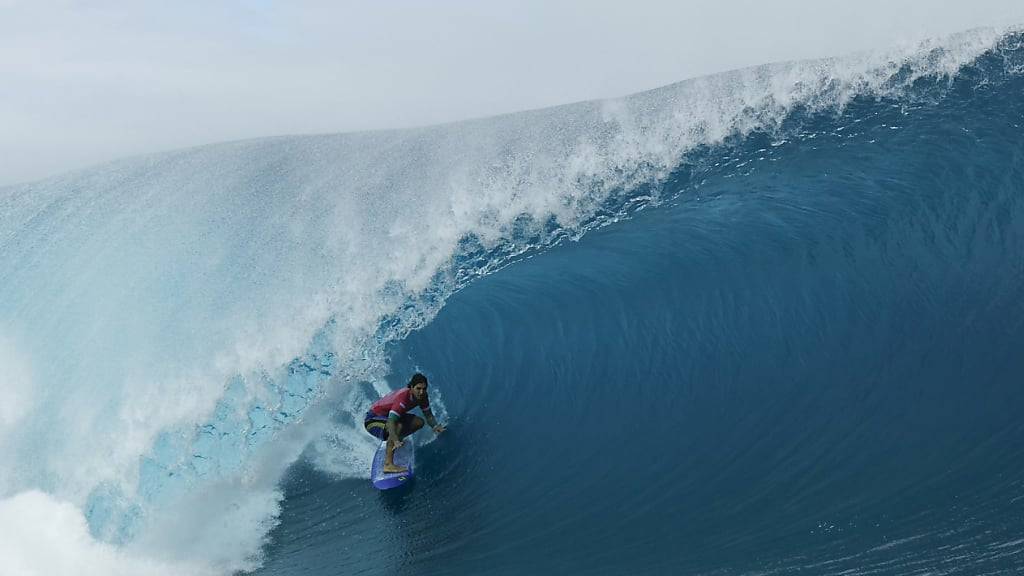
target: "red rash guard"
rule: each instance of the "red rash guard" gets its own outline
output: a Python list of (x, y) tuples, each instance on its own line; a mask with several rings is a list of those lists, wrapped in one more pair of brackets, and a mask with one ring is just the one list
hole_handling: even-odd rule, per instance
[(399, 418), (415, 407), (419, 406), (425, 411), (430, 409), (428, 396), (424, 396), (422, 403), (418, 404), (413, 396), (411, 388), (403, 388), (390, 393), (380, 399), (373, 404), (370, 409), (374, 414), (380, 417), (388, 417), (392, 412)]

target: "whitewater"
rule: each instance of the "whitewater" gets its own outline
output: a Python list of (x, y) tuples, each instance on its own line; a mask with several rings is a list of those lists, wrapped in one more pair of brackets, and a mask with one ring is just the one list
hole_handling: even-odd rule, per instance
[[(1019, 91), (1024, 62), (1019, 29), (973, 31), (938, 40), (833, 59), (774, 64), (698, 78), (627, 97), (409, 130), (267, 138), (144, 155), (0, 191), (0, 575), (93, 574), (378, 573), (387, 551), (403, 550), (411, 573), (633, 572), (653, 568), (695, 573), (976, 573), (1020, 570), (1024, 541), (1014, 538), (1024, 477), (1013, 474), (1024, 432), (1004, 411), (1020, 405), (1012, 349), (1022, 341), (1021, 156)], [(424, 438), (419, 493), (378, 497), (366, 480), (376, 441), (360, 428), (366, 405), (419, 369), (432, 378), (431, 399), (453, 438)], [(906, 442), (927, 476), (884, 467), (893, 483), (856, 476), (874, 465), (863, 446), (885, 444), (890, 393), (928, 407), (929, 389), (894, 392), (864, 382), (915, 381), (934, 364), (906, 365), (886, 346), (904, 346), (907, 323), (872, 315), (887, 307), (916, 310), (914, 340), (929, 361), (962, 353), (961, 380), (993, 383), (977, 390), (943, 389), (945, 403), (917, 419)], [(580, 456), (544, 456), (567, 437), (549, 400), (563, 407), (587, 406), (589, 417), (566, 423), (589, 446)], [(858, 383), (814, 395), (792, 383), (839, 368), (871, 367)], [(652, 433), (637, 421), (663, 404), (711, 410)], [(684, 469), (638, 481), (651, 438)], [(915, 497), (919, 481), (956, 468), (939, 461), (959, 454), (974, 471)], [(978, 196), (927, 196), (917, 184), (944, 171), (934, 182), (970, 183)], [(964, 133), (1004, 155), (988, 164), (955, 164), (982, 154), (955, 139)], [(531, 453), (546, 466), (503, 468), (491, 453)], [(417, 527), (402, 539), (379, 534), (378, 515)], [(974, 364), (964, 342), (940, 340), (958, 330), (987, 345)], [(832, 520), (859, 498), (872, 522)], [(758, 445), (770, 446), (785, 467), (749, 460)], [(964, 514), (945, 513), (937, 501), (976, 497)], [(898, 535), (880, 539), (855, 528), (886, 524)], [(599, 500), (573, 500), (573, 473), (587, 479), (579, 490)], [(729, 434), (707, 437), (717, 418), (734, 423)], [(433, 530), (447, 539), (425, 545), (417, 534)], [(581, 534), (567, 552), (558, 531)], [(943, 115), (959, 115), (955, 131), (943, 131)], [(879, 171), (867, 158), (888, 158), (892, 171)], [(536, 502), (559, 513), (551, 518), (528, 507)], [(920, 154), (942, 159), (918, 170)], [(781, 418), (817, 425), (792, 430)]]

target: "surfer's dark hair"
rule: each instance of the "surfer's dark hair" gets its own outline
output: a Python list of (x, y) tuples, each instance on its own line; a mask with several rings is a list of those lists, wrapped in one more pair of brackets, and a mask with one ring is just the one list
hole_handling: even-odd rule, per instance
[(408, 389), (414, 386), (419, 383), (422, 383), (429, 386), (428, 381), (426, 376), (418, 372), (413, 375), (407, 386)]

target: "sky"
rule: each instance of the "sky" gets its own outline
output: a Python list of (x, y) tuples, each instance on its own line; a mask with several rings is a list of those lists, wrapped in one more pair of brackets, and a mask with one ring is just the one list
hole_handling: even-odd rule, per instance
[(770, 62), (843, 55), (855, 51), (905, 44), (976, 27), (1024, 24), (1024, 3), (1019, 0), (758, 0), (603, 1), (566, 0), (474, 1), (464, 0), (214, 1), (0, 0), (0, 185), (31, 181), (120, 157), (224, 141), (285, 134), (324, 133), (421, 126), (587, 100), (621, 96), (707, 74)]

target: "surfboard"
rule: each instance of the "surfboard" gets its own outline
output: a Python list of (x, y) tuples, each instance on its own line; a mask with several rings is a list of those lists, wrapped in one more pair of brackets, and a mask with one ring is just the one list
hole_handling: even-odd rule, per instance
[(386, 451), (386, 442), (382, 441), (378, 447), (371, 466), (371, 481), (376, 489), (385, 490), (393, 488), (409, 483), (412, 479), (414, 474), (415, 450), (413, 439), (409, 437), (404, 440), (403, 446), (395, 451), (393, 460), (396, 465), (407, 468), (407, 472), (395, 473), (383, 473), (383, 468)]

